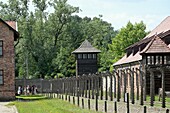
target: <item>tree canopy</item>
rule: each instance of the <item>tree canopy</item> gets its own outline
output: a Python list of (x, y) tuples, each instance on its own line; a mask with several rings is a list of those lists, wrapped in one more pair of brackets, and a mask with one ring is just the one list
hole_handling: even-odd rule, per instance
[[(18, 30), (21, 36), (15, 46), (16, 56), (15, 60), (16, 62), (16, 76), (20, 78), (24, 77), (29, 78), (52, 78), (65, 76), (67, 77), (75, 75), (76, 70), (75, 63), (75, 57), (70, 53), (80, 46), (81, 43), (87, 38), (92, 44), (92, 45), (101, 50), (98, 67), (99, 67), (99, 71), (109, 70), (110, 66), (115, 61), (119, 59), (123, 54), (126, 47), (142, 38), (146, 35), (145, 28), (146, 28), (143, 22), (134, 25), (129, 22), (126, 27), (121, 29), (119, 33), (113, 28), (111, 24), (103, 20), (101, 15), (93, 18), (87, 17), (82, 18), (77, 15), (80, 11), (79, 7), (74, 7), (67, 3), (67, 0), (50, 0), (52, 1), (44, 0), (33, 0), (33, 9), (29, 9), (30, 0), (8, 0), (8, 2), (0, 2), (0, 17), (4, 20), (13, 20), (18, 22)], [(49, 7), (53, 11), (47, 12)]]
[(127, 23), (126, 27), (121, 28), (119, 32), (116, 36), (116, 37), (112, 39), (112, 44), (109, 44), (109, 51), (113, 53), (114, 53), (112, 57), (112, 63), (113, 63), (120, 59), (124, 55), (126, 51), (125, 51), (127, 47), (135, 43), (136, 42), (137, 42), (143, 38), (147, 35), (146, 29), (146, 25), (141, 21), (142, 22), (133, 24), (130, 22)]

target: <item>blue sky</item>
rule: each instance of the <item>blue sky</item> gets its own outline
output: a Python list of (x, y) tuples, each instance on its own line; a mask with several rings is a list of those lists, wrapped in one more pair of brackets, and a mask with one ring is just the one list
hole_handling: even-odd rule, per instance
[(80, 8), (82, 11), (77, 14), (82, 17), (88, 16), (89, 17), (95, 17), (95, 16), (99, 17), (99, 14), (103, 15), (102, 19), (112, 24), (112, 25), (115, 29), (119, 29), (126, 25), (128, 21), (131, 21), (133, 23), (142, 21), (146, 24), (147, 30), (151, 30), (157, 26), (160, 22), (168, 16), (170, 15), (170, 0), (68, 0), (68, 3), (72, 5), (72, 6), (76, 6)]
[[(170, 16), (170, 0), (68, 0), (68, 3), (73, 6), (79, 7), (82, 11), (81, 11), (77, 14), (82, 17), (88, 16), (86, 17), (92, 17), (92, 18), (96, 16), (99, 17), (99, 15), (103, 15), (102, 19), (112, 24), (112, 25), (115, 29), (116, 30), (126, 26), (127, 22), (130, 21), (133, 23), (142, 21), (146, 24), (147, 30), (151, 30), (155, 28), (160, 22), (168, 16)], [(6, 2), (6, 0), (0, 0), (1, 1)], [(47, 11), (51, 11), (50, 7)], [(31, 1), (33, 0), (29, 0)]]

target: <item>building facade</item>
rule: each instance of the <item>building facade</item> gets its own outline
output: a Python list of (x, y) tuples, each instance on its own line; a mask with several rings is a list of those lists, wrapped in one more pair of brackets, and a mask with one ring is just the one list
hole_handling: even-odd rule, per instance
[(11, 100), (15, 99), (15, 58), (14, 45), (14, 41), (16, 41), (19, 36), (19, 33), (13, 28), (16, 28), (16, 22), (11, 22), (13, 21), (6, 22), (1, 19), (0, 20), (0, 100)]
[[(161, 93), (162, 97), (162, 107), (165, 107), (165, 95), (166, 91), (170, 91), (170, 72), (169, 68), (170, 64), (170, 16), (165, 19), (154, 29), (143, 39), (136, 43), (130, 46), (126, 49), (126, 54), (118, 61), (114, 64), (113, 64), (115, 71), (120, 78), (120, 89), (124, 94), (128, 92), (129, 93), (134, 95), (135, 94), (137, 98), (141, 97), (141, 104), (143, 104), (143, 101), (146, 100), (146, 96), (148, 93), (151, 97), (151, 107), (153, 104), (155, 94), (158, 94), (161, 87), (162, 91)], [(132, 101), (134, 100), (133, 98)]]

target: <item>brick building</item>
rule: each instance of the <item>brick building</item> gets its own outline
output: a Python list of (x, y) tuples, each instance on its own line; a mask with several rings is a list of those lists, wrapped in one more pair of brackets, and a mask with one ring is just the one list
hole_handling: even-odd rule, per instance
[(19, 33), (15, 30), (17, 25), (16, 26), (16, 22), (10, 21), (6, 22), (1, 19), (0, 20), (0, 100), (11, 100), (15, 99), (15, 58), (14, 45), (14, 41), (16, 41), (19, 36)]
[(143, 101), (146, 100), (146, 94), (149, 94), (151, 97), (151, 106), (153, 106), (153, 103), (155, 94), (158, 94), (158, 90), (162, 87), (162, 91), (161, 94), (163, 99), (162, 100), (162, 107), (165, 107), (165, 95), (166, 91), (170, 91), (170, 69), (169, 71), (170, 65), (170, 16), (169, 16), (165, 19), (154, 29), (143, 39), (136, 43), (130, 46), (126, 49), (126, 54), (118, 61), (114, 64), (113, 65), (115, 70), (114, 70), (118, 76), (120, 81), (119, 84), (121, 89), (120, 89), (124, 94), (128, 92), (132, 95), (131, 98), (133, 104), (134, 102), (134, 92), (138, 101), (139, 97), (141, 97), (141, 104), (143, 104)]

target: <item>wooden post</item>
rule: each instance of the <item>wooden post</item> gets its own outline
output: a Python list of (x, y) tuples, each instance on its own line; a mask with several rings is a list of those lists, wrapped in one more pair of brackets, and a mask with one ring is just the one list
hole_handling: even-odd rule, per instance
[(129, 110), (130, 112), (129, 107), (129, 93), (126, 93), (127, 101), (127, 113), (130, 113)]
[(162, 80), (162, 108), (165, 108), (166, 107), (165, 102), (165, 77), (164, 70), (165, 69), (161, 68)]
[(169, 109), (166, 109), (166, 113), (169, 113)]
[[(136, 74), (136, 89), (137, 87), (136, 91), (137, 89), (137, 94), (136, 99), (139, 100), (139, 78), (140, 74), (137, 73), (137, 68), (135, 72)], [(139, 71), (139, 73), (140, 73), (140, 72)]]
[(131, 71), (131, 94), (132, 104), (136, 103), (135, 102), (134, 95), (134, 67)]
[(92, 75), (91, 79), (92, 81), (91, 86), (92, 84), (91, 88), (92, 86), (91, 91), (92, 89), (92, 99), (94, 99), (94, 83), (95, 81), (93, 76), (95, 75)]
[(144, 106), (144, 113), (147, 113), (147, 108), (148, 107)]
[[(119, 103), (121, 96), (121, 91), (120, 87), (121, 83), (120, 85), (121, 80), (120, 82), (119, 70), (118, 73), (116, 71), (117, 75), (117, 80), (118, 86), (117, 84), (118, 89), (117, 87), (117, 91), (118, 97), (117, 95), (117, 100)], [(116, 82), (116, 81), (115, 80), (115, 82)]]
[[(110, 77), (110, 93), (109, 91), (110, 95), (110, 100), (113, 101), (113, 92), (112, 94), (113, 87), (112, 89), (113, 85), (112, 86), (113, 82), (113, 77), (111, 76), (115, 76), (109, 73)], [(115, 86), (114, 85), (114, 87), (115, 87)]]
[(97, 112), (98, 110), (98, 93), (96, 93), (96, 99), (95, 97), (96, 102), (95, 106), (96, 105), (95, 107)]
[(105, 82), (107, 82), (105, 83), (106, 87), (105, 96), (105, 100), (108, 100), (108, 93), (107, 95), (108, 91), (107, 89), (108, 89), (107, 83), (108, 84), (107, 75), (105, 75), (105, 80), (106, 78)]
[(69, 96), (69, 103), (70, 101), (70, 94)]
[(105, 102), (104, 107), (106, 113), (107, 111), (107, 100), (105, 100)]
[(78, 107), (80, 105), (79, 102), (80, 104), (79, 100), (79, 96), (77, 96), (77, 103)]
[(154, 91), (153, 93), (154, 89), (154, 83), (153, 85), (154, 81), (153, 83), (154, 79), (154, 74), (152, 70), (150, 70), (150, 105), (153, 106), (154, 104)]
[(100, 94), (100, 99), (103, 100), (103, 76), (101, 76), (100, 83), (101, 87), (100, 88), (101, 96)]
[(87, 98), (87, 84), (88, 86), (87, 82), (86, 75), (85, 78), (85, 98)]
[(115, 100), (114, 105), (114, 113), (117, 113), (117, 102)]
[(73, 103), (75, 106), (75, 97), (73, 95)]
[(146, 86), (146, 70), (144, 66), (144, 71), (143, 75), (144, 81), (143, 79), (144, 84), (142, 85), (144, 85), (144, 89), (143, 94), (144, 92), (143, 99), (145, 102), (146, 100), (146, 95), (147, 91)]
[(84, 110), (84, 99), (82, 97), (82, 107)]
[(88, 109), (90, 109), (90, 97), (88, 100)]
[(142, 70), (139, 69), (140, 78), (141, 88), (141, 96), (140, 105), (143, 105), (144, 101), (143, 103), (143, 96), (144, 98), (143, 93), (143, 75)]
[[(89, 95), (89, 98), (91, 98), (90, 88), (91, 89), (91, 81), (89, 76), (88, 82), (89, 82), (88, 84), (90, 85), (88, 85), (88, 92), (89, 94), (88, 95)], [(90, 76), (90, 75), (89, 75)]]
[(125, 74), (124, 70), (121, 71), (123, 71), (124, 83), (124, 101), (125, 103), (125, 99), (126, 89), (126, 78), (127, 78)]

